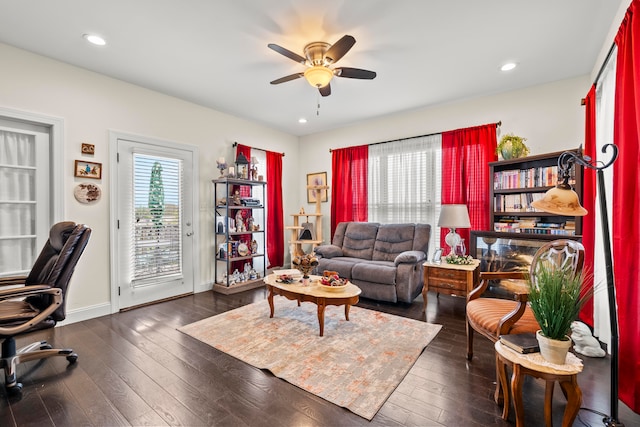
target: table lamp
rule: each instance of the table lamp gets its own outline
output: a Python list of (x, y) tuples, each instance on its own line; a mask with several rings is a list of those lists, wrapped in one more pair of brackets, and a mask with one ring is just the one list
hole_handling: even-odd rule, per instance
[(450, 232), (446, 235), (445, 240), (446, 244), (450, 247), (450, 255), (455, 255), (455, 248), (461, 241), (461, 236), (455, 232), (457, 228), (471, 228), (467, 206), (463, 204), (449, 204), (447, 205), (442, 205), (438, 223), (438, 226), (442, 228), (449, 228)]
[(602, 153), (606, 153), (610, 148), (613, 153), (608, 163), (594, 161), (589, 157), (582, 154), (581, 148), (576, 152), (568, 151), (561, 154), (558, 159), (558, 171), (559, 181), (555, 188), (548, 190), (541, 200), (537, 200), (530, 205), (536, 209), (555, 214), (569, 216), (584, 216), (589, 212), (581, 206), (578, 195), (572, 189), (568, 182), (571, 174), (571, 169), (575, 163), (596, 171), (598, 192), (605, 257), (605, 262), (608, 302), (611, 332), (611, 346), (610, 405), (611, 414), (603, 419), (604, 425), (608, 427), (617, 427), (625, 425), (618, 420), (618, 326), (616, 296), (613, 269), (611, 242), (603, 170), (612, 165), (618, 156), (618, 147), (612, 143), (602, 146)]

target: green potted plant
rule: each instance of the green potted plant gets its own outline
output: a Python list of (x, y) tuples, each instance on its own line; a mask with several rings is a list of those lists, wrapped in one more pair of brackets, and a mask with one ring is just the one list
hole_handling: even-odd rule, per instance
[(534, 277), (530, 276), (528, 281), (530, 306), (541, 329), (536, 334), (539, 344), (542, 357), (551, 363), (560, 364), (565, 363), (567, 353), (572, 343), (569, 335), (571, 323), (578, 318), (578, 314), (585, 303), (592, 295), (592, 291), (582, 288), (583, 272), (576, 273), (571, 269), (556, 267), (546, 262), (542, 262), (537, 266)]
[(508, 160), (508, 159), (524, 157), (528, 155), (530, 151), (524, 142), (527, 139), (513, 134), (514, 133), (509, 133), (502, 136), (497, 146), (496, 153), (501, 154), (503, 159)]

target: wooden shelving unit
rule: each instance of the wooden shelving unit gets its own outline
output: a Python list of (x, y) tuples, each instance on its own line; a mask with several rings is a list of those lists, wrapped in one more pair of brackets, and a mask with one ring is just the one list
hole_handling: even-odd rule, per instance
[[(551, 214), (534, 210), (529, 205), (532, 201), (542, 197), (545, 192), (556, 185), (558, 178), (557, 164), (558, 158), (562, 152), (552, 153), (494, 162), (490, 163), (490, 175), (492, 182), (489, 189), (491, 203), (490, 219), (495, 237), (517, 234), (524, 238), (539, 238), (543, 240), (552, 240), (565, 237), (574, 238), (580, 238), (582, 233), (582, 222), (581, 217), (570, 217)], [(571, 183), (578, 196), (582, 199), (582, 183), (583, 167), (574, 164)], [(576, 224), (572, 229), (569, 224)], [(522, 228), (521, 224), (528, 224)]]
[[(307, 189), (315, 191), (316, 196), (315, 209), (315, 213), (305, 213), (301, 212), (296, 214), (291, 214), (293, 221), (293, 226), (287, 226), (286, 229), (291, 230), (291, 237), (289, 242), (290, 246), (290, 253), (292, 261), (295, 256), (305, 255), (305, 246), (311, 246), (310, 253), (314, 248), (323, 243), (322, 234), (322, 219), (323, 215), (321, 212), (321, 190), (329, 190), (329, 186), (323, 186), (307, 186)], [(313, 223), (313, 239), (299, 239), (301, 233), (304, 229), (300, 220), (302, 218), (306, 219), (306, 223)]]

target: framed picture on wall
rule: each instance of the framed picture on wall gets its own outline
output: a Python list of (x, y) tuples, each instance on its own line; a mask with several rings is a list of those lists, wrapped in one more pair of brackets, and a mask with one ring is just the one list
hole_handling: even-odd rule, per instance
[(74, 176), (77, 177), (96, 179), (101, 179), (102, 171), (102, 164), (95, 162), (90, 162), (79, 160), (75, 160)]
[[(307, 183), (308, 193), (307, 195), (308, 203), (316, 203), (316, 190), (310, 189), (310, 186), (327, 186), (327, 172), (318, 172), (316, 173), (307, 174)], [(328, 193), (327, 189), (320, 189), (320, 198), (321, 202), (328, 202)]]

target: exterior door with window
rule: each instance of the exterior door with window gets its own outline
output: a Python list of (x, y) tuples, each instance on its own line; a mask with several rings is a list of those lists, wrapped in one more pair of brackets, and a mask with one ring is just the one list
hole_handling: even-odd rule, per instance
[(193, 174), (194, 152), (187, 148), (122, 139), (117, 139), (118, 160), (117, 175), (117, 262), (118, 309), (121, 309), (194, 292), (193, 192)]

